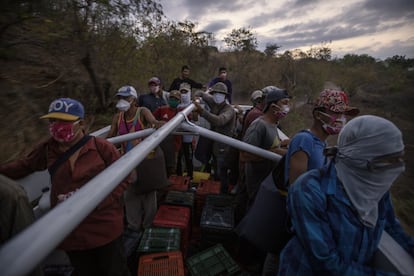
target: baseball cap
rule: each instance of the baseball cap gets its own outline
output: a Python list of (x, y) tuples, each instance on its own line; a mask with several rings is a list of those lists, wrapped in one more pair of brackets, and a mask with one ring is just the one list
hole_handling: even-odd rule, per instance
[(250, 99), (252, 102), (256, 101), (258, 99), (263, 97), (264, 95), (262, 91), (260, 90), (256, 90), (252, 92)]
[(51, 103), (49, 107), (48, 114), (44, 115), (39, 118), (44, 119), (57, 119), (71, 121), (75, 121), (79, 119), (84, 119), (84, 108), (82, 104), (78, 101), (70, 98), (60, 98), (55, 100)]
[(149, 79), (148, 84), (155, 83), (156, 85), (160, 85), (161, 83), (160, 79), (157, 77), (153, 77)]
[(130, 86), (124, 86), (120, 88), (116, 94), (116, 96), (121, 96), (125, 97), (134, 96), (132, 97), (137, 98), (137, 93), (134, 87)]
[(286, 89), (279, 88), (275, 86), (269, 86), (264, 88), (266, 91), (265, 103), (268, 104), (279, 101), (279, 100), (287, 98), (292, 98), (292, 97), (288, 95), (288, 93)]
[(173, 97), (179, 100), (181, 100), (181, 93), (177, 90), (172, 90), (169, 94), (170, 99), (172, 97)]
[(343, 113), (347, 115), (355, 116), (359, 114), (360, 110), (358, 108), (349, 106), (348, 103), (348, 98), (345, 92), (343, 91), (332, 89), (324, 89), (320, 94), (318, 99), (316, 100), (315, 107), (316, 108), (322, 107), (328, 110), (339, 113)]
[(185, 82), (184, 82), (180, 84), (179, 91), (184, 90), (188, 92), (191, 92), (191, 88), (190, 84), (189, 84)]
[(211, 89), (211, 93), (217, 92), (216, 93), (228, 94), (227, 90), (227, 86), (222, 82), (218, 82), (212, 86)]

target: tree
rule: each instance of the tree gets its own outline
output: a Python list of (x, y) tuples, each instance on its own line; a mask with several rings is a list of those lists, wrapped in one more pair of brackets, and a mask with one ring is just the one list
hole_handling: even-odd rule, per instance
[[(3, 13), (0, 17), (0, 36), (2, 37), (0, 47), (0, 54), (14, 50), (18, 51), (20, 55), (15, 58), (24, 60), (31, 64), (35, 63), (43, 72), (47, 70), (48, 75), (56, 77), (46, 85), (55, 84), (65, 76), (67, 81), (72, 78), (76, 85), (60, 85), (66, 87), (78, 86), (84, 81), (89, 85), (82, 85), (82, 89), (92, 91), (92, 93), (83, 93), (83, 95), (95, 95), (101, 108), (106, 108), (110, 84), (109, 72), (115, 69), (116, 61), (131, 53), (130, 49), (136, 49), (137, 41), (144, 39), (150, 34), (157, 22), (160, 22), (163, 15), (162, 6), (154, 0), (115, 0), (111, 1), (93, 0), (64, 0), (60, 1), (46, 0), (31, 1), (27, 0), (13, 1), (2, 7)], [(119, 45), (127, 46), (128, 50), (118, 51)], [(107, 45), (114, 45), (114, 41), (118, 42), (112, 50), (108, 49)], [(86, 71), (87, 77), (86, 81), (80, 75)], [(45, 85), (36, 85), (36, 87), (45, 87)], [(21, 79), (25, 76), (17, 76)], [(133, 40), (128, 39), (132, 36)]]
[(265, 48), (264, 52), (266, 55), (266, 56), (270, 57), (274, 57), (277, 53), (277, 52), (281, 47), (282, 49), (282, 46), (275, 43), (268, 43), (266, 46), (266, 50)]
[(339, 61), (345, 65), (354, 65), (375, 64), (376, 60), (372, 57), (366, 54), (359, 55), (353, 54), (347, 54)]
[(257, 49), (257, 39), (250, 29), (242, 27), (244, 28), (234, 29), (233, 29), (223, 40), (227, 46), (228, 47), (232, 50), (237, 51), (253, 51)]
[(331, 60), (332, 56), (332, 52), (331, 48), (327, 46), (327, 45), (331, 43), (331, 41), (327, 42), (321, 42), (321, 46), (316, 48), (312, 47), (307, 51), (307, 54), (309, 58), (313, 58), (319, 60), (324, 60), (328, 61)]
[(406, 59), (406, 57), (405, 56), (395, 55), (393, 57), (385, 59), (385, 62), (389, 64), (391, 66), (397, 66), (403, 68), (409, 68), (414, 66), (414, 59)]

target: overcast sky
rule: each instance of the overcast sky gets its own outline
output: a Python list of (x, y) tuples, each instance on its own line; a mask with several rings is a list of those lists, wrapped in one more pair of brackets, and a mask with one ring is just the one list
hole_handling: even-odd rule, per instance
[(383, 59), (397, 55), (404, 55), (408, 58), (414, 58), (414, 0), (251, 0), (229, 0), (225, 1), (209, 0), (160, 0), (164, 13), (168, 19), (175, 21), (189, 20), (197, 24), (197, 31), (207, 31), (213, 33), (217, 41), (215, 46), (220, 49), (224, 46), (222, 39), (234, 29), (245, 27), (251, 30), (258, 40), (258, 49), (263, 51), (268, 43), (275, 43), (283, 47), (278, 52), (299, 48), (305, 51), (313, 47), (321, 46), (321, 42), (330, 42), (327, 46), (331, 48), (333, 57), (341, 57), (345, 54), (367, 54), (373, 57)]

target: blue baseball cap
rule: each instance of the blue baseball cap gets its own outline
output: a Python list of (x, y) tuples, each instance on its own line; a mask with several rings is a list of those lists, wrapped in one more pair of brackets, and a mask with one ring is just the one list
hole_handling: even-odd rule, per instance
[(60, 98), (55, 100), (51, 103), (49, 107), (48, 114), (44, 115), (39, 118), (44, 119), (57, 119), (69, 121), (75, 121), (79, 119), (84, 119), (84, 108), (82, 104), (78, 101), (73, 99), (67, 98)]

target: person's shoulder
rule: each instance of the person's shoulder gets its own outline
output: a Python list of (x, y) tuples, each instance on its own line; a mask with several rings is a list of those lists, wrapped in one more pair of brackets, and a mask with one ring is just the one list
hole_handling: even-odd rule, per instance
[(301, 139), (299, 140), (306, 139), (313, 139), (313, 135), (314, 136), (310, 131), (306, 130), (302, 130), (298, 132), (293, 136), (292, 140), (295, 139)]
[(290, 187), (289, 189), (289, 193), (292, 192), (292, 193), (299, 192), (297, 193), (307, 194), (308, 196), (313, 195), (322, 195), (323, 193), (321, 186), (322, 179), (321, 174), (321, 170), (319, 169), (312, 169), (300, 175)]
[(246, 130), (246, 133), (245, 135), (246, 137), (247, 133), (254, 133), (256, 134), (262, 130), (266, 129), (265, 128), (265, 122), (261, 119), (263, 118), (259, 117), (252, 122)]

